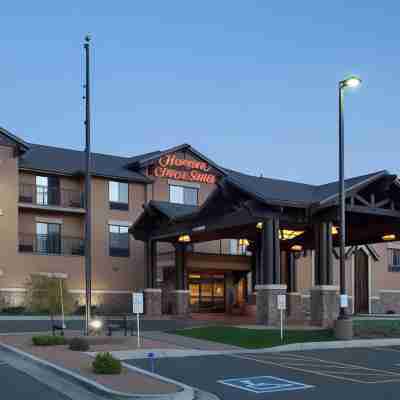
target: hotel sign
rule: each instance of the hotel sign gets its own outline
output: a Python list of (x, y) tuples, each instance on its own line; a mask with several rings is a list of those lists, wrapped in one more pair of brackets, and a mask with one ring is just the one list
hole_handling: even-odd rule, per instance
[(170, 154), (160, 157), (157, 164), (154, 168), (153, 173), (156, 177), (160, 177), (178, 180), (209, 184), (214, 184), (216, 181), (216, 176), (210, 173), (210, 167), (206, 162), (179, 158), (174, 154)]

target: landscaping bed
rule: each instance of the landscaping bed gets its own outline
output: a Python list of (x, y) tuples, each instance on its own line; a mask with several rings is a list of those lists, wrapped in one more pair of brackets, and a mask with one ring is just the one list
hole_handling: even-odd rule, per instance
[(175, 331), (174, 334), (231, 345), (249, 349), (267, 348), (284, 344), (325, 341), (335, 340), (334, 335), (332, 330), (289, 330), (285, 332), (284, 342), (281, 341), (280, 330), (266, 329), (248, 329), (226, 326), (213, 326), (211, 327), (203, 327), (179, 330)]
[[(83, 352), (70, 350), (68, 344), (62, 345), (55, 343), (51, 345), (34, 345), (32, 341), (32, 335), (27, 334), (19, 335), (8, 335), (0, 336), (0, 342), (14, 347), (41, 359), (50, 362), (79, 374), (84, 377), (103, 385), (113, 390), (127, 393), (146, 394), (164, 394), (175, 393), (181, 389), (173, 384), (159, 380), (148, 375), (123, 367), (120, 374), (98, 374), (94, 373), (92, 365), (94, 358)], [(135, 350), (137, 345), (135, 337), (117, 337), (113, 338), (105, 337), (93, 337), (94, 340), (90, 340), (90, 352), (109, 352), (121, 350)], [(142, 348), (148, 348), (161, 347), (160, 343), (144, 340), (142, 344)], [(68, 331), (66, 335), (66, 339), (67, 343), (80, 333)], [(164, 342), (161, 346), (165, 347)]]

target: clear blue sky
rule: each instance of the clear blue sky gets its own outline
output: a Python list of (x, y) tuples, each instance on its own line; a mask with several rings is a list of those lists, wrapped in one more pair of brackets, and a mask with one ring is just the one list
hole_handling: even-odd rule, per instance
[(124, 155), (133, 155), (187, 142), (223, 166), (254, 174), (313, 183), (322, 183), (337, 178), (337, 82), (352, 72), (363, 77), (363, 87), (346, 96), (346, 175), (351, 176), (385, 168), (400, 174), (399, 146), (400, 118), (400, 69), (399, 32), (400, 3), (370, 1), (234, 1), (230, 0), (176, 1), (16, 1), (3, 3), (1, 9), (0, 124), (31, 142), (76, 148), (83, 148), (83, 104), (82, 100), (83, 54), (82, 41), (87, 31), (93, 35), (93, 151)]

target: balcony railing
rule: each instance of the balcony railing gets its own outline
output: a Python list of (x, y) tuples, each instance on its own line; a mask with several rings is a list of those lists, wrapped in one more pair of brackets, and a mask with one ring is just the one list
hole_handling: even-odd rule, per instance
[(36, 185), (32, 184), (20, 184), (19, 202), (43, 206), (55, 206), (67, 208), (84, 208), (84, 202), (83, 193), (80, 191), (69, 189)]
[(51, 235), (27, 234), (19, 233), (19, 252), (25, 252), (49, 255), (75, 255), (84, 256), (84, 240), (81, 238), (60, 236), (56, 234)]

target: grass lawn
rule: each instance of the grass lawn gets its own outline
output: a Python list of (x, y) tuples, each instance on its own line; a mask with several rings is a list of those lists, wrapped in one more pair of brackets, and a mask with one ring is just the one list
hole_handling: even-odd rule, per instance
[(180, 330), (173, 332), (176, 334), (188, 337), (207, 340), (250, 349), (265, 348), (284, 344), (306, 342), (327, 341), (334, 340), (333, 330), (315, 330), (301, 331), (291, 330), (285, 332), (286, 336), (281, 344), (280, 334), (279, 330), (244, 329), (240, 328), (223, 326), (216, 326), (214, 327), (204, 327)]

